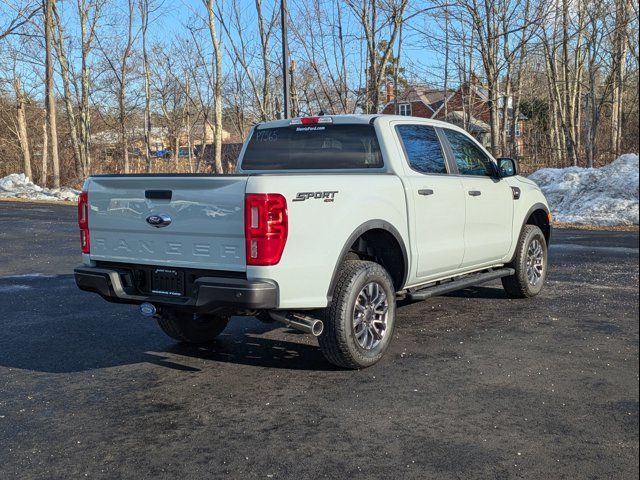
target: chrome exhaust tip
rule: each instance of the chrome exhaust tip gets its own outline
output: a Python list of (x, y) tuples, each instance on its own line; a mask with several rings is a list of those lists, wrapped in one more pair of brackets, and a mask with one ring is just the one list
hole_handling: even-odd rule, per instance
[(270, 311), (270, 315), (273, 319), (302, 332), (311, 334), (316, 337), (320, 336), (324, 329), (324, 325), (322, 321), (299, 313), (282, 312)]
[(141, 314), (146, 317), (152, 317), (156, 315), (157, 311), (156, 307), (152, 304), (147, 302), (140, 304), (139, 309)]

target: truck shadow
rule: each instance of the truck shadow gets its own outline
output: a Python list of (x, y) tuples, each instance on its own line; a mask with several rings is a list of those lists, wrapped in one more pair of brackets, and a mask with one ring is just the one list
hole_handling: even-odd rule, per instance
[(455, 298), (485, 299), (505, 299), (509, 298), (500, 284), (499, 283), (494, 286), (481, 286), (471, 287), (446, 294), (445, 296)]
[[(331, 371), (337, 369), (324, 359), (315, 339), (275, 323), (265, 324), (251, 317), (235, 317), (220, 337), (207, 346), (192, 346), (178, 343), (165, 335), (154, 321), (141, 317), (134, 306), (110, 304), (94, 295), (77, 290), (72, 275), (60, 275), (53, 277), (43, 277), (0, 279), (0, 367), (13, 368), (52, 373), (67, 373), (143, 363), (151, 363), (167, 368), (192, 372), (204, 369), (202, 360), (277, 369)], [(475, 287), (447, 295), (447, 297), (496, 299), (506, 298), (501, 288)], [(402, 308), (416, 302), (400, 302), (398, 306)]]
[[(317, 345), (317, 341), (312, 337), (287, 328), (277, 323), (264, 324), (255, 319), (246, 317), (233, 318), (226, 330), (211, 344), (199, 346), (180, 343), (175, 343), (164, 350), (165, 353), (202, 360), (270, 368), (300, 370), (330, 371), (338, 369), (326, 361)], [(160, 362), (153, 362), (167, 366), (164, 359)], [(163, 352), (157, 352), (162, 356)]]
[(66, 373), (145, 363), (152, 363), (177, 370), (196, 371), (203, 369), (202, 362), (190, 361), (196, 359), (269, 368), (304, 370), (331, 370), (335, 369), (323, 358), (315, 340), (275, 323), (265, 324), (251, 317), (237, 317), (232, 319), (227, 328), (214, 343), (200, 347), (184, 345), (166, 336), (154, 321), (141, 317), (134, 306), (111, 304), (92, 294), (77, 290), (72, 274), (44, 277), (19, 277), (0, 279), (0, 367), (52, 373)]

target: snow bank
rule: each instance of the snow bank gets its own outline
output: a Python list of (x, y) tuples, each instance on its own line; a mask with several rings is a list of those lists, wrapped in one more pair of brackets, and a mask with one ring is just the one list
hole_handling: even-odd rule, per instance
[(58, 189), (48, 189), (39, 186), (30, 181), (30, 179), (23, 174), (12, 174), (0, 179), (0, 198), (18, 198), (31, 200), (70, 201), (77, 201), (80, 191), (71, 188), (65, 187)]
[(536, 171), (528, 177), (539, 185), (548, 200), (555, 220), (562, 222), (607, 226), (639, 224), (639, 159), (637, 154), (625, 154), (607, 166), (600, 168), (587, 168), (573, 167), (558, 169), (547, 168)]

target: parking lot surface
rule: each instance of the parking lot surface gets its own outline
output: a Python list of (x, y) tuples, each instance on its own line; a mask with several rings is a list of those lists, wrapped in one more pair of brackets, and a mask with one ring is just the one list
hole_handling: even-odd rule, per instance
[(638, 478), (638, 233), (557, 230), (553, 233), (549, 282), (538, 299), (508, 300), (498, 282), (399, 308), (397, 326), (389, 353), (378, 365), (362, 371), (343, 371), (325, 362), (314, 339), (276, 324), (263, 324), (253, 319), (234, 318), (219, 340), (206, 349), (181, 345), (165, 336), (153, 321), (139, 316), (136, 307), (110, 304), (75, 287), (71, 269), (81, 261), (74, 207), (0, 203), (0, 479), (134, 478), (343, 479), (591, 479)]

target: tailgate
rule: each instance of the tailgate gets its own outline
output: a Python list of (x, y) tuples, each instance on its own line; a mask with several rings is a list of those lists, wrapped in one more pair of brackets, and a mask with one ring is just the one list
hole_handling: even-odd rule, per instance
[(237, 271), (245, 271), (244, 220), (244, 199), (247, 177), (241, 176), (209, 177), (187, 176), (107, 176), (90, 178), (86, 186), (89, 200), (89, 223), (91, 247), (90, 259), (95, 260), (191, 268)]

